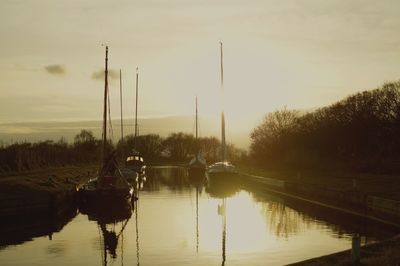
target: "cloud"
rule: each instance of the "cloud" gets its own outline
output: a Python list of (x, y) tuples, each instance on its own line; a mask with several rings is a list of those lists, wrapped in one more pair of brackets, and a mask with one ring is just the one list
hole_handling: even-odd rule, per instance
[[(92, 74), (92, 79), (99, 80), (104, 80), (104, 69), (102, 69), (97, 71)], [(110, 70), (109, 68), (108, 73), (108, 75), (109, 79), (114, 80), (115, 80), (119, 79), (119, 72), (115, 70)]]
[(54, 75), (64, 75), (66, 74), (66, 70), (65, 66), (58, 64), (54, 64), (56, 65), (49, 65), (44, 67), (47, 73)]

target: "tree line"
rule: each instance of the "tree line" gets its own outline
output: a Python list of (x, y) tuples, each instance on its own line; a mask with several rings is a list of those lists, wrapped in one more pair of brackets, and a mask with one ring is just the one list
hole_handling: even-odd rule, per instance
[(400, 81), (385, 84), (374, 90), (357, 93), (326, 107), (302, 114), (296, 110), (289, 110), (285, 108), (265, 115), (264, 119), (251, 133), (250, 156), (253, 161), (266, 168), (325, 169), (332, 169), (373, 172), (394, 172), (400, 170)]
[[(102, 141), (94, 137), (93, 132), (86, 130), (81, 130), (81, 132), (75, 136), (73, 143), (68, 143), (63, 137), (58, 141), (54, 141), (48, 140), (35, 143), (26, 142), (16, 143), (6, 146), (0, 146), (0, 173), (17, 172), (52, 167), (56, 167), (72, 165), (93, 164), (100, 163), (101, 157)], [(107, 144), (107, 149), (116, 151), (117, 160), (122, 163), (125, 159), (134, 149), (140, 152), (147, 164), (168, 163), (188, 163), (191, 157), (199, 151), (204, 155), (208, 163), (212, 163), (220, 159), (221, 145), (219, 140), (214, 137), (201, 137), (196, 140), (193, 135), (180, 132), (171, 134), (165, 138), (155, 134), (142, 135), (135, 138), (133, 135), (126, 136), (123, 141), (119, 140), (116, 144), (109, 142)], [(227, 149), (228, 156), (232, 161), (236, 162), (245, 156), (245, 151), (238, 149), (233, 144), (228, 144)]]
[[(252, 131), (249, 155), (229, 143), (227, 148), (228, 158), (235, 163), (249, 160), (265, 168), (314, 169), (331, 169), (388, 173), (400, 171), (400, 81), (385, 84), (374, 90), (357, 93), (333, 104), (306, 113), (295, 110), (282, 109), (266, 114), (262, 122)], [(14, 172), (70, 165), (89, 164), (99, 163), (101, 154), (101, 141), (93, 136), (91, 131), (83, 130), (74, 137), (73, 143), (68, 143), (63, 137), (58, 141), (48, 140), (36, 143), (22, 142), (0, 147), (0, 172)], [(108, 148), (116, 150), (117, 158), (121, 161), (134, 149), (139, 150), (148, 164), (159, 163), (186, 163), (199, 149), (204, 154), (208, 163), (212, 163), (220, 159), (220, 141), (214, 137), (201, 137), (196, 141), (193, 135), (180, 132), (165, 137), (155, 134), (141, 135), (135, 139), (133, 135), (129, 135), (115, 144), (108, 143)]]

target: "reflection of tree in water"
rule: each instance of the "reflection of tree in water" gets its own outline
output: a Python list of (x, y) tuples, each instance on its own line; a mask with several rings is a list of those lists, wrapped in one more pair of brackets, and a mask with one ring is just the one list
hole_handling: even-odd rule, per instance
[(261, 211), (265, 216), (267, 221), (267, 225), (269, 228), (269, 232), (275, 235), (279, 238), (283, 238), (287, 239), (289, 236), (297, 234), (304, 231), (312, 226), (313, 220), (306, 216), (294, 210), (289, 207), (283, 202), (278, 201), (282, 200), (271, 195), (257, 195), (253, 194), (256, 201), (261, 203)]
[(289, 236), (298, 234), (312, 228), (325, 230), (328, 226), (325, 222), (317, 220), (313, 217), (298, 211), (292, 208), (287, 201), (273, 195), (269, 194), (262, 194), (256, 193), (252, 195), (256, 201), (261, 203), (261, 212), (265, 215), (268, 227), (270, 232), (278, 237), (284, 238), (288, 238)]
[[(266, 218), (269, 231), (278, 237), (288, 238), (288, 237), (311, 229), (321, 231), (328, 232), (333, 236), (339, 238), (350, 238), (353, 233), (360, 233), (363, 235), (377, 236), (379, 240), (386, 234), (379, 230), (376, 230), (382, 227), (371, 224), (361, 218), (359, 218), (339, 212), (334, 212), (323, 207), (320, 207), (313, 204), (307, 204), (300, 202), (287, 200), (283, 203), (279, 202), (281, 199), (268, 195), (254, 195), (256, 201), (261, 202), (262, 206), (262, 211)], [(368, 241), (364, 236), (365, 241)]]
[(182, 167), (160, 167), (158, 168), (150, 168), (147, 172), (147, 180), (145, 185), (144, 190), (150, 191), (159, 190), (161, 186), (167, 186), (170, 190), (175, 191), (181, 191), (189, 187), (189, 184), (187, 176), (187, 170)]
[(147, 177), (146, 181), (143, 185), (143, 186), (142, 190), (147, 191), (156, 191), (160, 190), (161, 185), (156, 175), (153, 170), (148, 169), (146, 173), (146, 177)]
[(304, 230), (303, 226), (305, 225), (307, 228), (307, 222), (303, 218), (301, 214), (291, 209), (285, 205), (281, 203), (277, 202), (269, 202), (262, 205), (263, 211), (267, 217), (268, 223), (267, 223), (271, 232), (278, 237), (282, 237), (287, 238), (291, 235), (294, 235)]

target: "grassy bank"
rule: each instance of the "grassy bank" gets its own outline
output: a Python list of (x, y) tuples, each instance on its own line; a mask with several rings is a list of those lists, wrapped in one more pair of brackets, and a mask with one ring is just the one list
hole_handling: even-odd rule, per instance
[(395, 175), (373, 174), (368, 173), (334, 172), (310, 171), (280, 170), (266, 170), (259, 168), (243, 165), (239, 166), (239, 170), (244, 173), (265, 177), (273, 178), (293, 182), (319, 186), (323, 188), (327, 188), (342, 191), (355, 191), (369, 195), (395, 200), (400, 200), (400, 175)]
[(75, 193), (77, 186), (96, 174), (99, 166), (76, 166), (74, 167), (50, 168), (43, 170), (36, 170), (31, 172), (17, 173), (10, 175), (0, 177), (0, 216), (5, 217), (30, 213), (35, 214), (39, 213), (58, 212), (63, 211), (64, 207), (68, 207), (68, 202), (74, 198)]
[[(90, 176), (94, 176), (99, 166), (90, 165), (88, 166), (75, 166), (55, 168), (51, 168), (26, 172), (9, 174), (0, 177), (0, 190), (6, 194), (10, 194), (12, 192), (25, 192), (29, 191), (33, 192), (37, 191), (48, 192), (71, 189), (73, 187), (86, 180)], [(0, 197), (5, 196), (2, 192)]]

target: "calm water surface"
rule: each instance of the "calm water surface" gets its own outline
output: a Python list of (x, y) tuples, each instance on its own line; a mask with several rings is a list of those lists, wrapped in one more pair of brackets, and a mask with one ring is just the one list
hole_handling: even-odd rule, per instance
[(350, 248), (352, 234), (356, 232), (361, 233), (363, 243), (390, 236), (391, 232), (378, 230), (376, 225), (369, 225), (348, 217), (343, 217), (307, 206), (303, 206), (263, 192), (259, 192), (244, 185), (220, 191), (189, 180), (182, 169), (173, 168), (151, 169), (138, 194), (139, 199), (133, 211), (128, 210), (113, 221), (106, 221), (74, 210), (69, 221), (51, 221), (32, 222), (31, 228), (19, 230), (19, 225), (7, 232), (1, 242), (0, 251), (0, 265), (236, 265), (282, 265)]

